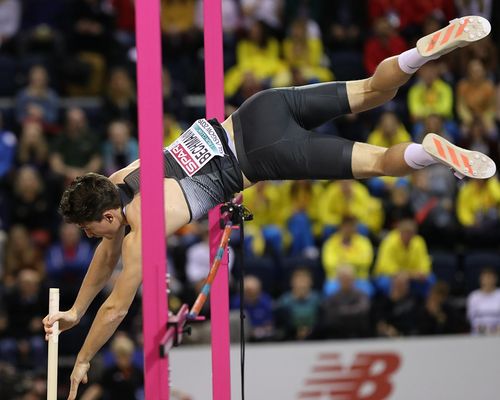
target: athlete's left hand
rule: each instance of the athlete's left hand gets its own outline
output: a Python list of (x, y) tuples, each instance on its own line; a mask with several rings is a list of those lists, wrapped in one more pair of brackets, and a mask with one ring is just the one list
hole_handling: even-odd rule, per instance
[(77, 395), (78, 387), (80, 383), (86, 384), (88, 382), (88, 378), (87, 373), (90, 367), (90, 362), (82, 362), (77, 359), (73, 370), (71, 374), (70, 380), (71, 384), (70, 392), (67, 400), (75, 400)]

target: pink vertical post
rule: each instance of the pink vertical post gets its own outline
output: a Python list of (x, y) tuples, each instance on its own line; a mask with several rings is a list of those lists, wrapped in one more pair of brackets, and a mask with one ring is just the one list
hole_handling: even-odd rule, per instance
[(141, 207), (142, 235), (143, 301), (143, 324), (145, 369), (145, 399), (169, 400), (168, 358), (160, 358), (159, 346), (161, 338), (165, 335), (168, 315), (166, 287), (166, 259), (163, 178), (163, 130), (161, 50), (160, 19), (160, 0), (137, 0), (136, 5), (137, 78), (138, 84), (138, 105), (139, 123)]
[[(211, 293), (210, 301), (211, 311), (212, 368), (213, 400), (229, 400), (231, 396), (230, 375), (230, 352), (229, 319), (228, 258), (226, 251), (221, 262), (221, 266), (215, 279)], [(224, 92), (223, 81), (224, 77), (223, 66), (222, 21), (222, 0), (204, 0), (204, 43), (205, 65), (206, 99), (206, 112), (207, 118), (217, 118), (221, 123), (224, 119)], [(222, 233), (219, 223), (220, 215), (220, 205), (209, 212), (210, 239), (210, 260), (215, 257)]]

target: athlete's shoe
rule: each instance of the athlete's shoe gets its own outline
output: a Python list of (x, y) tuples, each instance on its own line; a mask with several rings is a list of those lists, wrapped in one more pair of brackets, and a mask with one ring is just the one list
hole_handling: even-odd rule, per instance
[(422, 145), (425, 151), (441, 163), (451, 168), (457, 177), (461, 179), (465, 176), (478, 179), (486, 179), (492, 177), (496, 171), (496, 165), (488, 156), (476, 151), (471, 151), (454, 145), (442, 137), (433, 133), (429, 133), (424, 138)]
[(491, 30), (491, 23), (486, 19), (479, 16), (464, 16), (450, 21), (449, 25), (435, 32), (425, 36), (418, 40), (416, 46), (420, 56), (436, 58), (457, 48), (466, 46), (471, 42), (477, 41), (487, 36)]

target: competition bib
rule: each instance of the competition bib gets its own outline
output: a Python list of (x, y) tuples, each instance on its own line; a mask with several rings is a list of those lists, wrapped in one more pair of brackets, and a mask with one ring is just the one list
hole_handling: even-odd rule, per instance
[(190, 177), (200, 170), (205, 165), (215, 156), (223, 156), (224, 152), (222, 143), (215, 130), (205, 119), (199, 119), (177, 139), (167, 147), (167, 149), (186, 174)]

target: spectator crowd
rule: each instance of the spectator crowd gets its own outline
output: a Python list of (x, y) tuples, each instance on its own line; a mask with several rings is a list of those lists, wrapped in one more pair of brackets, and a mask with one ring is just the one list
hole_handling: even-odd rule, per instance
[[(254, 213), (242, 243), (236, 234), (231, 241), (231, 307), (236, 311), (243, 301), (251, 341), (313, 340), (467, 333), (478, 335), (500, 334), (500, 291), (497, 287), (500, 263), (500, 183), (497, 176), (487, 180), (457, 180), (448, 169), (437, 164), (402, 178), (332, 181), (261, 182), (244, 192), (244, 204)], [(76, 177), (90, 171), (109, 175), (138, 158), (134, 0), (0, 0), (0, 399), (33, 400), (45, 399), (46, 348), (41, 320), (47, 313), (48, 286), (61, 287), (61, 309), (70, 308), (93, 255), (97, 239), (87, 239), (76, 226), (63, 223), (56, 209), (64, 187)], [(493, 31), (487, 38), (424, 65), (389, 104), (362, 114), (343, 116), (316, 129), (320, 132), (386, 147), (406, 141), (420, 142), (427, 131), (439, 134), (458, 145), (486, 153), (498, 164), (500, 156), (500, 75), (497, 44), (500, 39), (500, 3), (489, 0), (421, 0), (417, 1), (361, 0), (222, 0), (226, 112), (227, 116), (252, 95), (266, 88), (365, 78), (372, 74), (380, 61), (415, 46), (417, 39), (446, 25), (450, 19), (465, 15), (482, 15), (492, 22)], [(160, 0), (163, 67), (164, 136), (166, 145), (204, 113), (203, 0)], [(83, 399), (138, 399), (142, 397), (140, 292), (118, 333), (99, 354)], [(170, 306), (174, 311), (182, 302), (192, 303), (209, 269), (207, 224), (203, 221), (186, 226), (168, 239), (168, 263), (172, 272)], [(67, 392), (67, 375), (100, 303), (112, 289), (113, 277), (78, 326), (65, 333), (60, 343), (61, 393)], [(192, 343), (208, 340), (203, 324), (193, 332)], [(243, 263), (246, 271), (243, 298), (237, 289)]]

